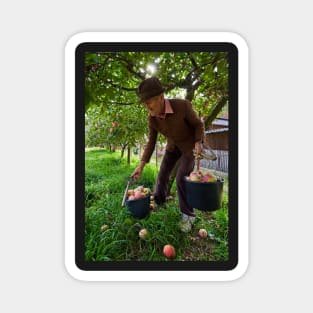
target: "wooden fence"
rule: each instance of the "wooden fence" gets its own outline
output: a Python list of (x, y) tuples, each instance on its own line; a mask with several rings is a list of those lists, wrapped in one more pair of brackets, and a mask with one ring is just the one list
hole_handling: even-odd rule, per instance
[(210, 160), (202, 159), (200, 162), (200, 166), (204, 168), (211, 169), (222, 172), (227, 173), (228, 173), (228, 151), (224, 150), (213, 150), (217, 157), (217, 160), (214, 161)]
[[(222, 150), (213, 150), (217, 157), (217, 160), (214, 161), (203, 159), (200, 162), (200, 166), (203, 168), (211, 169), (217, 171), (225, 173), (228, 173), (228, 151)], [(156, 166), (160, 166), (165, 150), (159, 150), (155, 149), (154, 154), (153, 152), (152, 158), (156, 165)]]

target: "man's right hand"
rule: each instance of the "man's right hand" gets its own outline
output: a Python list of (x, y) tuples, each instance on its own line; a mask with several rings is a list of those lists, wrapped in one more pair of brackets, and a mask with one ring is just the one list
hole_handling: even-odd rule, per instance
[(131, 173), (131, 177), (132, 177), (136, 180), (138, 180), (141, 176), (143, 168), (140, 166), (139, 167), (138, 166), (132, 174)]
[(146, 163), (145, 161), (141, 160), (140, 164), (131, 175), (131, 177), (132, 177), (136, 180), (140, 178), (144, 167)]

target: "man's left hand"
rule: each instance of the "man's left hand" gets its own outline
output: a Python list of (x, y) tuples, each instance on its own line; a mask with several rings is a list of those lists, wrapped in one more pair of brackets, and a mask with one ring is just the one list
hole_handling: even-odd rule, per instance
[(196, 142), (195, 145), (195, 150), (196, 154), (201, 154), (202, 150), (202, 147), (200, 142)]

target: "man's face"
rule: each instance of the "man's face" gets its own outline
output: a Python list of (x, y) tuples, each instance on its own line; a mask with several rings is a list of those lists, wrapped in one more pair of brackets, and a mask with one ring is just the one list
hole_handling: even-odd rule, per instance
[(151, 116), (156, 116), (164, 112), (164, 95), (162, 94), (159, 95), (148, 99), (144, 102), (149, 111)]

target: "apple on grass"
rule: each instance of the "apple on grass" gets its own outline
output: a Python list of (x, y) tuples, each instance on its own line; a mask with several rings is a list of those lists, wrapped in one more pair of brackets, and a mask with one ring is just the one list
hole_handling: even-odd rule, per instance
[(146, 240), (147, 239), (149, 234), (147, 230), (148, 229), (141, 229), (139, 232), (139, 236), (142, 240)]
[(164, 256), (170, 259), (172, 259), (176, 257), (176, 254), (175, 249), (172, 245), (168, 244), (164, 246), (163, 251)]
[(109, 230), (109, 226), (105, 224), (101, 227), (101, 231), (103, 231), (103, 232), (107, 230), (108, 228)]
[(199, 237), (205, 239), (203, 238), (207, 238), (207, 234), (208, 235), (206, 230), (204, 229), (200, 229), (198, 233)]

